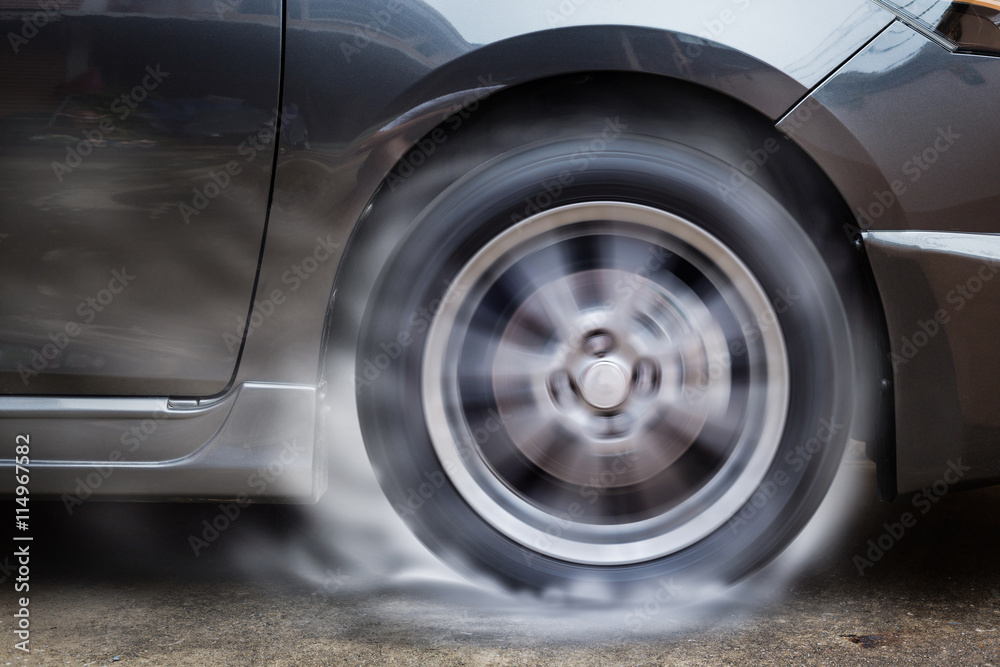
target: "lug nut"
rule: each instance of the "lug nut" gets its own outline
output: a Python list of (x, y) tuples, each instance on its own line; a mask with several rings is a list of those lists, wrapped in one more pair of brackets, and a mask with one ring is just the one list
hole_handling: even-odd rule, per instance
[(571, 379), (569, 373), (563, 370), (560, 370), (553, 373), (549, 378), (548, 383), (548, 387), (550, 394), (557, 405), (568, 405), (574, 392)]
[(602, 358), (612, 351), (614, 344), (614, 340), (610, 334), (603, 332), (598, 332), (590, 335), (585, 342), (584, 349), (588, 355), (598, 358)]
[(622, 413), (620, 414), (612, 415), (605, 417), (600, 420), (599, 435), (606, 437), (619, 437), (628, 433), (632, 425), (632, 419), (627, 415)]
[(654, 393), (659, 381), (659, 374), (657, 365), (652, 361), (648, 359), (640, 359), (636, 365), (634, 376), (635, 390), (639, 393), (648, 395)]

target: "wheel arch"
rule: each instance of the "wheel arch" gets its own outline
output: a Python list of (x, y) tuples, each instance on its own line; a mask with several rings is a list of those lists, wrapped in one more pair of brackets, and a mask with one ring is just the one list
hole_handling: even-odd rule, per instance
[(573, 73), (606, 71), (635, 73), (687, 81), (725, 94), (777, 120), (809, 91), (803, 84), (774, 66), (728, 45), (681, 32), (628, 25), (573, 26), (518, 35), (476, 48), (433, 69), (387, 106), (385, 117), (399, 117), (430, 99), (443, 98), (456, 91), (483, 87), (483, 81), (507, 88)]
[[(324, 342), (326, 351), (337, 349), (353, 354), (371, 289), (390, 253), (408, 229), (404, 221), (374, 214), (392, 198), (393, 182), (404, 165), (419, 168), (430, 155), (424, 155), (416, 165), (412, 157), (421, 155), (421, 146), (440, 146), (434, 132), (445, 131), (446, 141), (474, 136), (506, 111), (522, 106), (521, 110), (502, 119), (511, 128), (530, 116), (532, 109), (522, 103), (575, 86), (605, 93), (614, 89), (617, 99), (646, 99), (656, 90), (660, 100), (682, 105), (693, 98), (727, 116), (726, 138), (713, 147), (716, 155), (730, 163), (735, 173), (752, 171), (752, 151), (760, 151), (766, 139), (751, 147), (735, 146), (731, 140), (742, 131), (751, 134), (769, 130), (780, 146), (753, 175), (775, 198), (806, 208), (792, 212), (800, 219), (814, 219), (813, 212), (825, 219), (808, 231), (836, 277), (851, 321), (859, 386), (858, 411), (853, 437), (868, 443), (880, 443), (868, 450), (883, 468), (882, 457), (891, 454), (891, 425), (884, 416), (891, 415), (891, 392), (880, 391), (888, 343), (881, 303), (863, 247), (850, 244), (841, 231), (843, 224), (853, 219), (842, 195), (812, 159), (773, 127), (783, 111), (771, 116), (746, 99), (695, 80), (666, 74), (606, 69), (530, 77), (511, 74), (500, 85), (485, 87), (460, 101), (451, 98), (452, 110), (434, 125), (425, 121), (434, 114), (410, 114), (423, 120), (426, 131), (414, 139), (413, 125), (408, 126), (409, 140), (395, 142), (395, 157), (374, 150), (367, 166), (382, 176), (351, 233), (337, 275), (325, 326)], [(347, 387), (343, 377), (354, 378), (354, 366), (343, 361), (334, 372), (327, 363), (320, 374), (324, 384), (342, 383), (340, 397), (354, 401), (353, 386)], [(892, 497), (896, 485), (880, 478), (880, 496)], [(462, 68), (470, 78), (477, 68), (466, 63)], [(732, 58), (734, 51), (717, 45)], [(657, 109), (651, 106), (645, 112), (656, 115)], [(797, 200), (788, 192), (799, 191)], [(439, 80), (455, 80), (441, 74)], [(869, 345), (873, 335), (877, 344)]]

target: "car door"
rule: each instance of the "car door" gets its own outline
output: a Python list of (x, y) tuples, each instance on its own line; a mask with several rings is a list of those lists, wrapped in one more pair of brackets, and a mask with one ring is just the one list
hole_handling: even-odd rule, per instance
[(266, 221), (277, 128), (285, 121), (278, 109), (281, 56), (281, 10), (279, 0), (10, 0), (0, 3), (0, 323), (0, 394), (209, 396), (225, 390), (234, 373), (251, 301)]

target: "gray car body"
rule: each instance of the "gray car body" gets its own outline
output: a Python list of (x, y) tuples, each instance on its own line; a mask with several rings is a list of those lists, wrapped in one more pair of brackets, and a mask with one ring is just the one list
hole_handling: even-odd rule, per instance
[[(360, 437), (354, 406), (354, 342), (371, 283), (402, 230), (363, 235), (367, 206), (393, 166), (419, 141), (447, 141), (427, 133), (498, 92), (552, 76), (615, 70), (690, 82), (733, 97), (771, 119), (824, 169), (859, 219), (845, 221), (845, 233), (863, 238), (878, 286), (893, 353), (893, 376), (885, 378), (895, 402), (896, 439), (880, 446), (887, 496), (932, 484), (958, 458), (969, 468), (964, 484), (1000, 482), (998, 360), (990, 333), (1000, 317), (1000, 285), (987, 283), (958, 307), (955, 289), (1000, 259), (997, 222), (995, 85), (1000, 84), (1000, 58), (957, 54), (873, 2), (578, 0), (483, 3), (464, 0), (319, 2), (307, 0), (167, 3), (55, 0), (45, 10), (0, 10), (0, 26), (11, 47), (0, 56), (0, 80), (6, 99), (25, 101), (0, 110), (0, 442), (5, 443), (0, 468), (11, 468), (16, 435), (30, 434), (33, 493), (74, 498), (314, 501), (327, 487), (325, 443)], [(935, 163), (913, 171), (913, 158), (937, 144)], [(914, 333), (924, 330), (924, 344), (911, 356)], [(0, 492), (14, 489), (11, 473), (0, 480)], [(40, 92), (42, 71), (57, 85)], [(333, 420), (323, 406), (341, 406)]]

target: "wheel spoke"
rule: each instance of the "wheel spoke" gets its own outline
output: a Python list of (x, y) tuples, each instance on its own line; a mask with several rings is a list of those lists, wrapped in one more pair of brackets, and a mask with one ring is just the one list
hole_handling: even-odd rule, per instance
[(727, 432), (732, 433), (736, 425), (727, 414), (720, 414), (718, 410), (709, 405), (707, 411), (697, 408), (701, 407), (687, 404), (681, 400), (671, 402), (664, 406), (663, 417), (658, 423), (671, 423), (676, 430), (678, 423), (698, 423), (699, 427), (695, 435), (707, 429), (711, 429), (715, 432)]
[(568, 343), (580, 334), (573, 330), (573, 324), (580, 313), (576, 296), (568, 278), (563, 277), (550, 283), (535, 293), (534, 299), (549, 320), (551, 327), (559, 342)]
[(544, 376), (555, 370), (556, 364), (553, 354), (515, 344), (505, 346), (497, 352), (493, 365), (493, 376), (507, 378), (536, 378)]
[[(473, 288), (444, 303), (434, 327), (448, 333), (429, 337), (425, 353), (424, 386), (457, 398), (458, 409), (434, 412), (443, 401), (425, 401), (426, 424), (439, 457), (446, 461), (455, 436), (476, 435), (479, 456), (466, 457), (448, 473), (467, 503), (495, 529), (517, 541), (567, 561), (614, 564), (661, 557), (687, 547), (719, 528), (718, 518), (739, 510), (732, 500), (757, 487), (779, 445), (785, 406), (775, 412), (776, 401), (787, 401), (787, 369), (780, 332), (764, 331), (752, 342), (742, 333), (755, 322), (749, 314), (766, 307), (767, 295), (724, 245), (704, 230), (663, 211), (619, 202), (567, 205), (529, 218), (487, 243), (463, 268), (454, 281)], [(586, 515), (571, 517), (559, 541), (532, 539), (582, 497)], [(485, 436), (479, 431), (493, 409), (504, 427)], [(582, 494), (589, 484), (603, 487), (590, 502)], [(435, 383), (426, 379), (445, 368)]]

